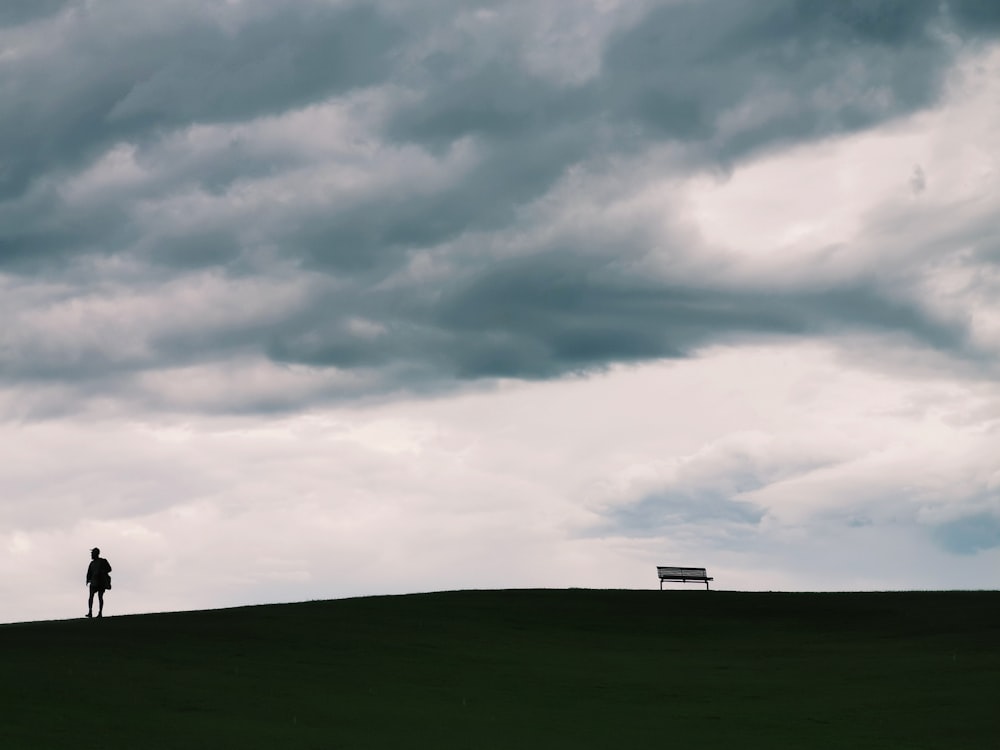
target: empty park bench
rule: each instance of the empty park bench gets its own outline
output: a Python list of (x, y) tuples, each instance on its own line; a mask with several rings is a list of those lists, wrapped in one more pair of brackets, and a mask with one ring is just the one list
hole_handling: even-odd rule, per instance
[(705, 568), (681, 567), (657, 566), (658, 575), (660, 583), (660, 589), (663, 590), (663, 581), (690, 582), (704, 582), (707, 590), (709, 588), (709, 582), (715, 579), (707, 576), (707, 571)]

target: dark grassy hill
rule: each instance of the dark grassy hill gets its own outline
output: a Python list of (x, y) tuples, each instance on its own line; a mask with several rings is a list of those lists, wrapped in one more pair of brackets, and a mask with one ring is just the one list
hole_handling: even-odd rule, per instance
[(1000, 743), (1000, 592), (949, 592), (806, 594), (676, 591), (517, 590), (458, 592), (1, 626), (0, 746), (6, 750), (60, 748), (504, 748), (809, 748), (992, 749)]

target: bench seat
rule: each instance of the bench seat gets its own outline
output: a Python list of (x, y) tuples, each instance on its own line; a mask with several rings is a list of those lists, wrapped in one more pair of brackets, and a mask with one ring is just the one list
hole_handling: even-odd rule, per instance
[(658, 575), (661, 591), (663, 588), (663, 582), (668, 581), (683, 582), (681, 583), (692, 582), (705, 583), (707, 589), (709, 589), (709, 582), (715, 579), (708, 576), (705, 568), (667, 566), (657, 566)]

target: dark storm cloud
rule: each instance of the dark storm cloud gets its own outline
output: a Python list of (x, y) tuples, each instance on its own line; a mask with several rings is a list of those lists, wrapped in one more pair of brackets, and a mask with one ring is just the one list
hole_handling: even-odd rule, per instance
[[(316, 366), (373, 367), (410, 361), (441, 378), (518, 377), (551, 378), (569, 371), (587, 371), (611, 363), (686, 356), (707, 345), (746, 337), (822, 335), (847, 331), (877, 331), (902, 334), (927, 345), (961, 354), (964, 344), (962, 327), (935, 320), (911, 300), (894, 300), (873, 283), (810, 288), (723, 289), (709, 284), (672, 284), (621, 265), (623, 258), (637, 255), (622, 238), (617, 254), (601, 253), (581, 240), (578, 246), (474, 265), (467, 259), (463, 270), (432, 290), (423, 282), (398, 285), (386, 290), (348, 287), (301, 308), (295, 318), (274, 326), (268, 352), (275, 360)], [(376, 336), (357, 336), (343, 324), (350, 313), (382, 326)]]
[[(615, 102), (615, 112), (633, 121), (647, 138), (665, 137), (688, 141), (713, 141), (704, 157), (725, 162), (763, 147), (863, 128), (929, 104), (936, 94), (950, 54), (929, 27), (938, 6), (933, 2), (817, 3), (804, 2), (686, 3), (656, 7), (642, 22), (612, 41), (607, 50), (602, 85), (606, 97)], [(723, 125), (725, 115), (743, 110), (746, 115), (727, 130)]]
[(714, 3), (657, 4), (635, 24), (613, 36), (606, 45), (599, 75), (576, 85), (541, 78), (511, 58), (471, 61), (456, 53), (435, 53), (413, 63), (403, 80), (421, 86), (417, 99), (394, 108), (385, 131), (391, 139), (439, 151), (463, 139), (474, 139), (486, 151), (478, 169), (426, 208), (416, 207), (427, 234), (412, 231), (417, 225), (384, 206), (380, 223), (411, 228), (403, 235), (417, 244), (441, 241), (470, 228), (488, 228), (510, 218), (510, 210), (546, 192), (573, 164), (607, 155), (636, 153), (656, 143), (683, 143), (692, 163), (729, 169), (739, 159), (762, 149), (865, 128), (929, 105), (937, 94), (952, 53), (931, 27), (938, 5), (928, 2), (820, 4), (806, 2)]
[[(847, 328), (903, 330), (923, 339), (946, 345), (954, 339), (954, 332), (930, 320), (912, 305), (893, 305), (874, 289), (862, 287), (784, 292), (773, 290), (727, 290), (703, 286), (675, 286), (619, 272), (614, 257), (590, 258), (569, 255), (565, 257), (535, 257), (484, 269), (483, 274), (439, 301), (434, 314), (438, 326), (465, 339), (455, 352), (456, 363), (464, 376), (501, 375), (552, 376), (566, 369), (587, 369), (608, 362), (684, 356), (705, 345), (740, 335), (767, 334), (803, 335)], [(507, 343), (506, 356), (497, 358), (490, 350), (491, 335)], [(484, 336), (486, 346), (476, 344)]]
[[(413, 140), (435, 147), (468, 136), (521, 144), (569, 122), (590, 135), (571, 159), (595, 148), (621, 150), (664, 139), (706, 145), (696, 153), (706, 161), (727, 163), (761, 147), (858, 129), (925, 107), (935, 98), (952, 53), (931, 26), (939, 17), (939, 4), (921, 1), (823, 3), (766, 1), (750, 3), (688, 2), (656, 4), (632, 26), (617, 33), (607, 43), (599, 76), (573, 87), (540, 80), (513, 60), (487, 60), (475, 65), (459, 55), (435, 54), (424, 60), (425, 80), (436, 80), (415, 103), (397, 109), (387, 132), (396, 139)], [(725, 117), (743, 111), (743, 120), (726, 127)]]
[(0, 135), (4, 166), (0, 174), (0, 195), (18, 195), (40, 177), (77, 168), (118, 142), (145, 142), (168, 130), (196, 123), (234, 121), (286, 110), (380, 81), (389, 71), (389, 57), (400, 32), (369, 6), (332, 7), (318, 2), (275, 6), (265, 14), (240, 17), (239, 5), (233, 8), (230, 28), (181, 8), (176, 18), (153, 15), (163, 25), (157, 26), (128, 4), (107, 2), (90, 5), (73, 4), (73, 17), (50, 30), (52, 50), (31, 48), (0, 68), (0, 89), (5, 126)]
[(26, 23), (55, 14), (65, 7), (70, 4), (71, 0), (5, 0), (0, 6), (0, 27), (17, 25)]
[(101, 254), (124, 246), (136, 237), (137, 228), (130, 221), (126, 206), (109, 202), (91, 203), (85, 206), (71, 205), (60, 195), (57, 186), (49, 183), (21, 197), (0, 203), (0, 270), (18, 271), (51, 270), (53, 264), (61, 264), (68, 256), (77, 258), (95, 254)]
[[(148, 12), (129, 2), (16, 4), (0, 14), (8, 48), (0, 74), (0, 271), (6, 273), (6, 330), (0, 330), (0, 378), (24, 385), (38, 378), (128, 393), (127, 378), (149, 372), (262, 358), (277, 364), (363, 372), (372, 391), (492, 376), (544, 378), (651, 358), (688, 356), (703, 346), (755, 336), (807, 336), (852, 331), (896, 333), (959, 355), (968, 347), (963, 328), (932, 316), (893, 279), (764, 285), (637, 271), (654, 251), (667, 258), (698, 254), (697, 241), (677, 236), (666, 250), (638, 228), (613, 225), (571, 233), (546, 226), (559, 211), (545, 203), (558, 190), (588, 192), (585, 176), (602, 175), (629, 190), (644, 178), (614, 172), (665, 145), (674, 150), (665, 167), (679, 174), (730, 168), (757, 152), (874, 126), (934, 104), (957, 52), (942, 26), (988, 33), (992, 16), (988, 6), (923, 2), (685, 2), (648, 5), (594, 40), (594, 70), (572, 76), (545, 68), (546, 43), (529, 50), (525, 4), (301, 3), (163, 3)], [(296, 287), (277, 303), (247, 280)], [(210, 282), (203, 310), (180, 290)]]
[(1000, 31), (1000, 6), (992, 0), (951, 0), (948, 6), (951, 13), (956, 21), (964, 31), (974, 34), (994, 34)]
[(473, 167), (458, 180), (430, 192), (421, 191), (419, 186), (407, 185), (374, 196), (369, 200), (342, 211), (333, 206), (328, 213), (289, 232), (287, 246), (300, 253), (307, 266), (334, 271), (373, 269), (386, 259), (398, 265), (408, 250), (433, 247), (472, 231), (506, 230), (516, 225), (518, 208), (543, 195), (565, 168), (568, 151), (578, 150), (578, 137), (570, 132), (564, 140), (551, 134), (509, 149), (489, 149)]

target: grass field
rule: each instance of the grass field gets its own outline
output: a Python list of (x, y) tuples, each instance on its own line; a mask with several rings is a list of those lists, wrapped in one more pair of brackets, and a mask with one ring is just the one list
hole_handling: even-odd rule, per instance
[(815, 594), (672, 591), (513, 590), (455, 592), (0, 626), (2, 676), (0, 746), (5, 750), (61, 748), (473, 748), (746, 748), (952, 750), (1000, 748), (1000, 592), (938, 592)]

